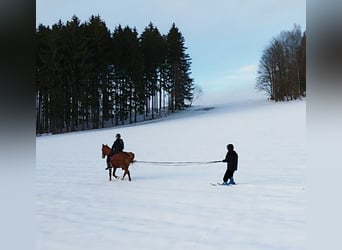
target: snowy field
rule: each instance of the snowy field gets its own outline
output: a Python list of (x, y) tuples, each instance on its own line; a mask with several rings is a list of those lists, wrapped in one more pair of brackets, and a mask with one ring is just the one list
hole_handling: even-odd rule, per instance
[[(36, 248), (43, 250), (95, 250), (124, 249), (128, 250), (183, 249), (279, 250), (297, 250), (305, 248), (306, 238), (306, 197), (305, 170), (306, 100), (281, 103), (272, 103), (261, 99), (247, 102), (194, 107), (188, 110), (157, 121), (131, 126), (40, 137), (36, 139), (36, 241)], [(116, 180), (108, 182), (108, 172), (104, 170), (106, 161), (101, 158), (101, 143), (112, 145), (116, 133), (120, 133), (125, 143), (125, 151), (135, 152), (137, 163), (130, 167), (133, 182)], [(239, 168), (235, 174), (236, 186), (210, 186), (211, 182), (221, 182), (226, 168), (225, 163), (201, 164), (178, 166), (165, 166), (143, 163), (138, 161), (209, 161), (222, 160), (225, 156), (227, 143), (233, 143), (239, 156)], [(123, 171), (117, 170), (121, 176)]]

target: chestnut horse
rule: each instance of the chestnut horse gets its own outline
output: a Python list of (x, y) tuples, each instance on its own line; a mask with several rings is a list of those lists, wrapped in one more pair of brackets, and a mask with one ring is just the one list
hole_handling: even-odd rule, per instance
[[(113, 155), (110, 160), (109, 169), (109, 181), (111, 181), (112, 169), (113, 167), (113, 175), (115, 178), (119, 178), (115, 174), (117, 168), (122, 168), (123, 171), (124, 169), (124, 174), (122, 178), (122, 181), (126, 175), (127, 173), (130, 182), (131, 180), (130, 171), (128, 170), (130, 163), (133, 163), (135, 155), (131, 152), (120, 152)], [(107, 145), (102, 144), (102, 158), (104, 158), (110, 154), (111, 150), (111, 148)]]

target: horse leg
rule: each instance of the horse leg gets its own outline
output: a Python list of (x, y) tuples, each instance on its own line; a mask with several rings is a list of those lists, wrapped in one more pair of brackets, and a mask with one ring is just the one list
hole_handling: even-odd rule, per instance
[(127, 174), (126, 169), (123, 168), (124, 172), (123, 176), (122, 176), (121, 180), (125, 180), (124, 179), (126, 175)]
[(119, 177), (115, 175), (116, 169), (114, 166), (113, 175), (116, 179), (117, 178)]
[(112, 171), (112, 168), (109, 168), (109, 181), (112, 181), (111, 175)]
[(125, 167), (124, 172), (124, 174), (122, 178), (123, 181), (126, 175), (128, 175), (128, 178), (130, 182), (131, 180), (130, 172), (127, 167), (126, 169)]
[(127, 172), (128, 176), (130, 182), (131, 180), (130, 171), (127, 169)]

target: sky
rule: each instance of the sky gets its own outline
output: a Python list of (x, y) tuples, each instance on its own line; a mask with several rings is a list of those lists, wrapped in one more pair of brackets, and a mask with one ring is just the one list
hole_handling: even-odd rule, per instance
[(185, 38), (185, 45), (192, 60), (191, 70), (195, 85), (200, 86), (204, 93), (223, 93), (228, 90), (227, 95), (232, 95), (237, 88), (250, 87), (254, 90), (257, 67), (264, 48), (269, 44), (273, 37), (277, 36), (282, 30), (291, 30), (294, 24), (300, 24), (302, 31), (306, 31), (306, 0), (219, 0), (204, 1), (192, 0), (127, 0), (123, 1), (111, 0), (36, 0), (36, 24), (52, 25), (60, 20), (65, 23), (75, 14), (83, 22), (88, 20), (91, 15), (99, 15), (112, 32), (117, 25), (136, 27), (140, 35), (146, 26), (151, 22), (157, 27), (162, 34), (167, 34), (174, 22)]

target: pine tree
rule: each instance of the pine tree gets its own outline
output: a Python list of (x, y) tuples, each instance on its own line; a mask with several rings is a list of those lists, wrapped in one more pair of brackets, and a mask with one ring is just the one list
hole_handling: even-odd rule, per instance
[(184, 38), (176, 26), (173, 24), (167, 36), (168, 56), (167, 54), (168, 76), (169, 83), (168, 85), (170, 93), (170, 100), (169, 104), (172, 112), (176, 110), (182, 109), (186, 106), (185, 104), (185, 100), (192, 100), (193, 80), (190, 76), (190, 66), (191, 64), (189, 55), (185, 53), (186, 50)]
[(63, 75), (64, 69), (63, 65), (65, 61), (64, 58), (63, 29), (63, 25), (60, 20), (58, 23), (53, 25), (51, 30), (40, 27), (43, 33), (44, 39), (43, 40), (44, 46), (37, 52), (39, 53), (40, 69), (38, 67), (40, 83), (40, 93), (43, 97), (43, 102), (44, 108), (43, 108), (46, 132), (59, 133), (63, 131), (64, 123), (64, 86)]
[[(165, 61), (166, 53), (166, 49), (164, 40), (158, 29), (151, 23), (145, 29), (141, 36), (141, 49), (143, 54), (144, 60), (144, 80), (146, 88), (146, 96), (147, 100), (146, 103), (151, 103), (151, 110), (152, 118), (153, 120), (155, 111), (159, 112), (161, 105), (162, 84), (161, 77), (162, 66)], [(146, 110), (147, 116), (149, 112), (149, 108), (147, 105)], [(159, 103), (156, 98), (160, 99)], [(159, 107), (155, 107), (159, 104)]]
[(123, 123), (128, 117), (130, 122), (136, 121), (137, 117), (137, 113), (142, 111), (144, 103), (144, 100), (141, 99), (144, 92), (144, 87), (142, 82), (143, 66), (143, 60), (141, 51), (139, 45), (139, 40), (137, 31), (127, 26), (123, 29), (120, 25), (114, 30), (113, 37), (112, 50), (115, 55), (114, 65), (115, 77), (114, 75), (115, 87), (115, 94), (116, 118), (118, 123), (119, 119)]
[[(105, 24), (101, 19), (100, 16), (91, 16), (86, 26), (87, 44), (90, 57), (88, 62), (87, 81), (86, 86), (87, 84), (86, 93), (90, 101), (90, 110), (91, 118), (93, 128), (97, 128), (99, 127), (101, 112), (101, 106), (106, 108), (102, 112), (102, 121), (109, 119), (110, 116), (108, 100), (108, 90), (110, 83), (108, 75), (109, 75), (109, 69), (108, 62), (110, 38), (110, 33)], [(101, 95), (105, 97), (101, 99)], [(85, 117), (89, 117), (87, 113)]]
[(36, 129), (37, 133), (44, 133), (49, 132), (49, 108), (48, 103), (49, 95), (48, 97), (49, 89), (49, 71), (47, 65), (47, 59), (49, 48), (49, 36), (51, 32), (51, 29), (41, 24), (38, 28), (36, 32), (36, 85)]
[[(67, 97), (65, 111), (66, 109), (66, 120), (70, 119), (70, 131), (78, 130), (79, 126), (80, 114), (80, 110), (81, 94), (84, 90), (82, 88), (82, 82), (85, 81), (83, 72), (86, 70), (87, 57), (88, 53), (87, 49), (85, 36), (84, 31), (84, 25), (80, 23), (80, 21), (77, 16), (73, 16), (71, 20), (66, 23), (64, 35), (64, 39), (66, 44), (66, 48), (65, 55), (67, 59), (64, 64), (65, 70), (65, 77), (67, 85), (68, 99)], [(67, 129), (69, 129), (69, 124), (67, 124)]]

